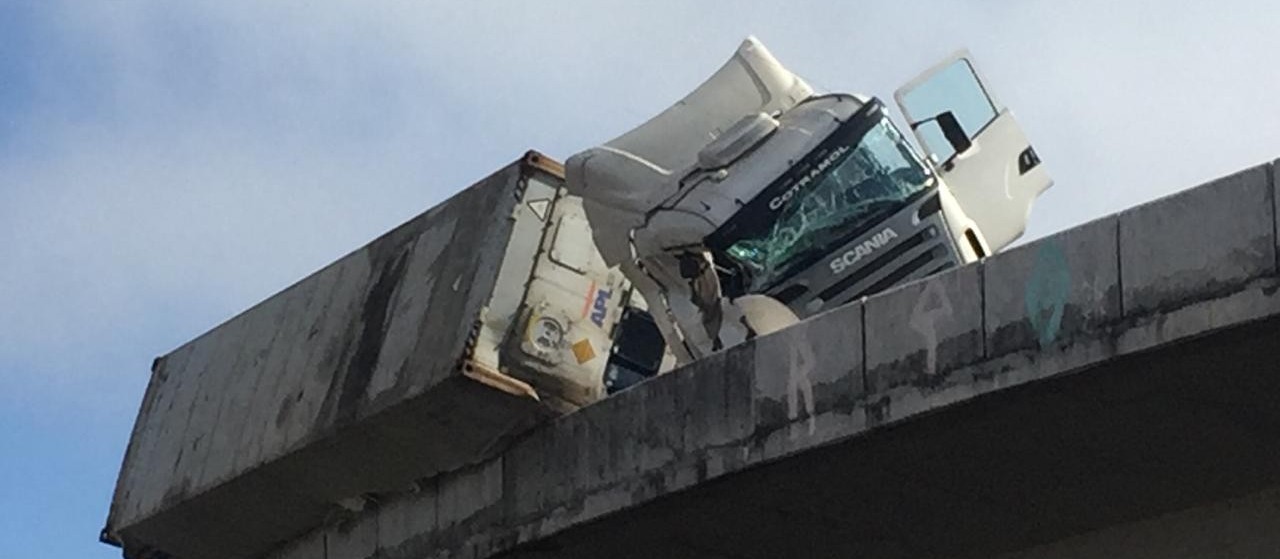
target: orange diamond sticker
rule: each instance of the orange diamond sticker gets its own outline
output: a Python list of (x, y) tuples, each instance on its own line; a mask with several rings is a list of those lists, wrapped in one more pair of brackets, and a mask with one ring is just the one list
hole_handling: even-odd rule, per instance
[(596, 354), (589, 341), (589, 340), (585, 338), (574, 343), (571, 347), (578, 364), (582, 364), (594, 358)]

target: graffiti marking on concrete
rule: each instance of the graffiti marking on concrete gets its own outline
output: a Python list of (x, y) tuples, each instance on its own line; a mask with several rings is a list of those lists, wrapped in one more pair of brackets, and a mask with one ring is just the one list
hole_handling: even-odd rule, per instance
[[(800, 412), (799, 399), (803, 392), (809, 435), (813, 435), (816, 429), (815, 406), (811, 376), (815, 366), (815, 355), (809, 341), (806, 337), (790, 344), (788, 384), (787, 388), (788, 418), (793, 423), (799, 416)], [(796, 433), (792, 429), (791, 438), (795, 439)]]
[(1042, 244), (1037, 253), (1035, 266), (1026, 286), (1024, 297), (1025, 310), (1041, 347), (1046, 347), (1054, 343), (1060, 331), (1067, 300), (1070, 293), (1071, 282), (1070, 273), (1063, 250), (1057, 242), (1050, 241)]
[(937, 324), (939, 319), (950, 319), (953, 314), (953, 307), (940, 281), (936, 280), (929, 280), (914, 307), (909, 323), (910, 327), (924, 337), (926, 344), (926, 365), (928, 374), (935, 374), (937, 370), (937, 357), (938, 341)]

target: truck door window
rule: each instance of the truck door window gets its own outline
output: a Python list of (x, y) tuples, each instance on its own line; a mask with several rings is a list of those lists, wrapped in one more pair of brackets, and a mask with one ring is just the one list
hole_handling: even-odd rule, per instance
[(928, 120), (946, 111), (952, 112), (967, 135), (972, 138), (996, 117), (997, 111), (993, 102), (981, 84), (968, 60), (963, 57), (955, 60), (925, 81), (906, 92), (900, 99), (903, 108), (911, 122), (918, 123), (916, 130), (926, 150), (936, 156), (939, 162), (946, 162), (955, 154), (936, 121)]

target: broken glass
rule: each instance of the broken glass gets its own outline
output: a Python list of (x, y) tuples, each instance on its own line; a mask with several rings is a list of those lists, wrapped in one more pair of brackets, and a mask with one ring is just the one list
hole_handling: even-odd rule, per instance
[(747, 276), (746, 291), (758, 293), (785, 277), (793, 265), (810, 262), (848, 241), (852, 236), (866, 230), (907, 203), (908, 199), (929, 187), (933, 179), (899, 132), (887, 118), (883, 117), (849, 149), (836, 147), (830, 153), (844, 151), (845, 155), (793, 196), (774, 215), (777, 219), (767, 227), (757, 227), (728, 246), (725, 253), (738, 263)]

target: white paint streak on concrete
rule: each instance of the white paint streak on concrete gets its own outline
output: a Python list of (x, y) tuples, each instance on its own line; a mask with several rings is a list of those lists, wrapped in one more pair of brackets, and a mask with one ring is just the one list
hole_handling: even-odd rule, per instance
[[(811, 376), (817, 359), (807, 337), (790, 345), (790, 354), (788, 384), (788, 419), (793, 422), (800, 416), (799, 400), (802, 392), (804, 397), (806, 415), (809, 435), (813, 435), (816, 429), (815, 418), (815, 406)], [(791, 438), (795, 439), (795, 433), (792, 429)]]
[(909, 323), (912, 329), (920, 333), (925, 339), (927, 370), (930, 375), (936, 373), (938, 339), (936, 323), (941, 318), (950, 319), (953, 314), (953, 307), (940, 281), (936, 279), (927, 280), (925, 288), (913, 309)]

